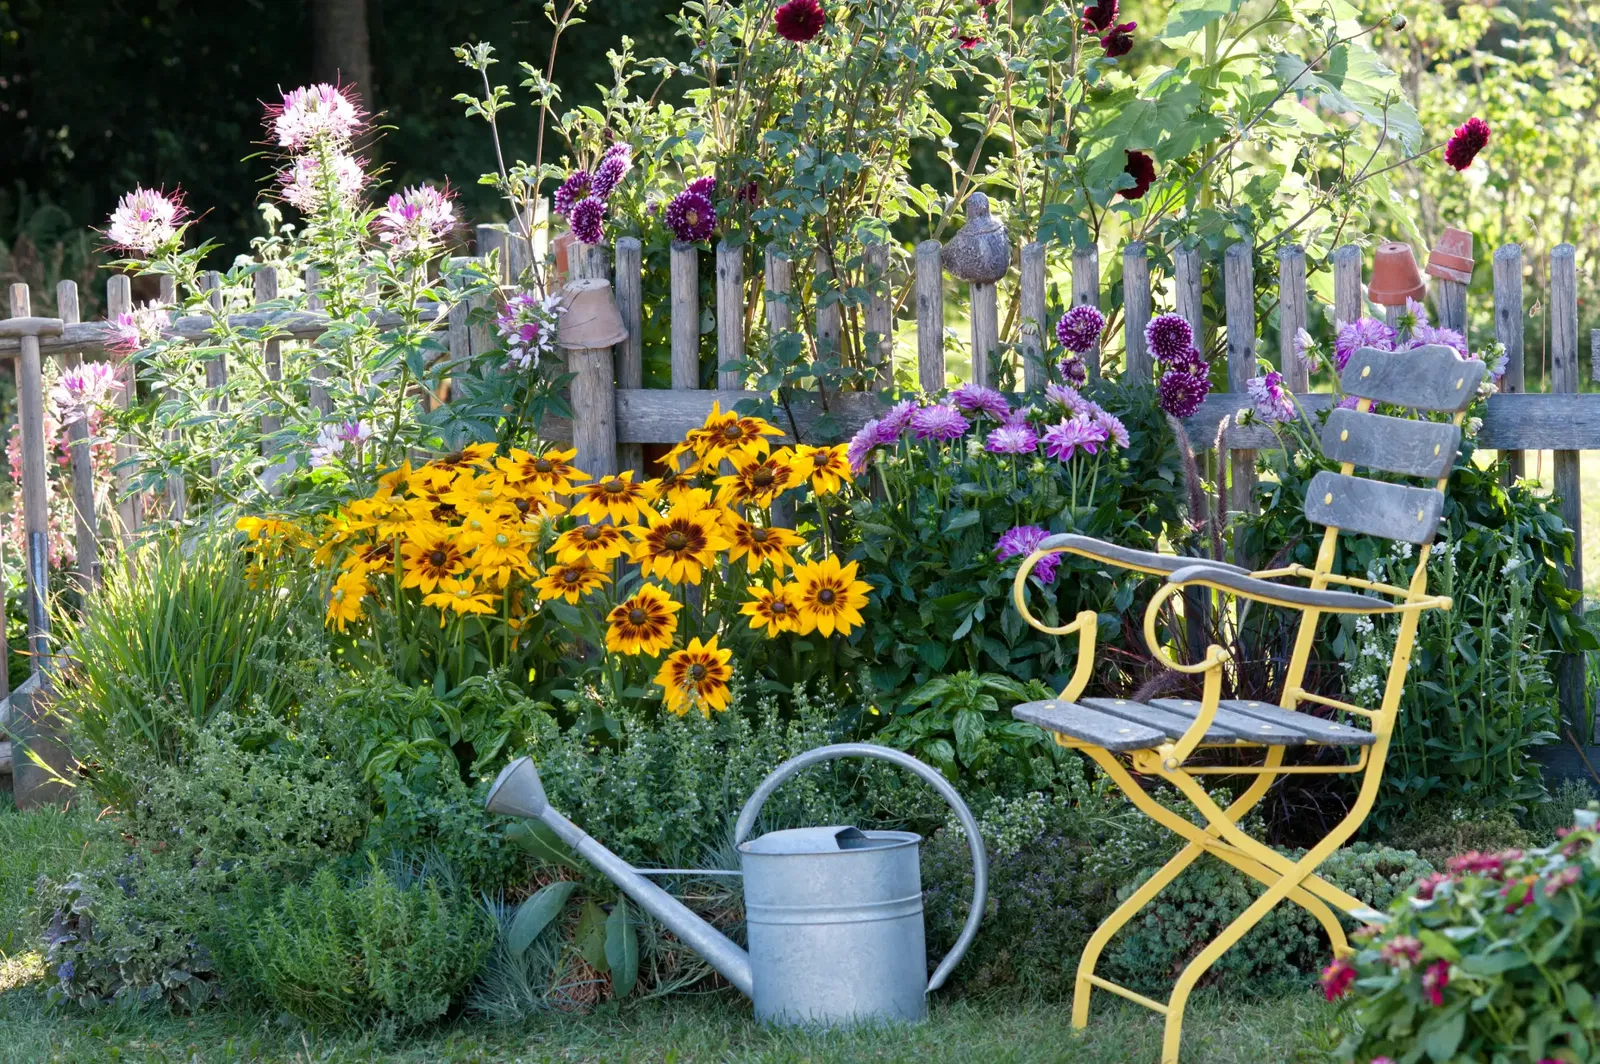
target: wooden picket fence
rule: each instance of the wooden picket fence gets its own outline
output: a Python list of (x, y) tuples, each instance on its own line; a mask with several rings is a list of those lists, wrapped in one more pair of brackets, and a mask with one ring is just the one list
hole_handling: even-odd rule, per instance
[[(744, 389), (743, 374), (720, 367), (745, 357), (745, 324), (758, 308), (747, 304), (743, 248), (721, 244), (715, 250), (716, 388), (702, 388), (699, 252), (688, 244), (670, 251), (670, 389), (644, 388), (643, 249), (636, 238), (623, 237), (610, 248), (572, 243), (565, 249), (569, 276), (610, 279), (628, 337), (612, 350), (568, 352), (573, 420), (546, 424), (549, 437), (576, 443), (579, 465), (597, 476), (642, 467), (642, 445), (676, 443), (719, 402), (724, 410), (758, 394)], [(1477, 439), (1481, 447), (1512, 451), (1552, 449), (1561, 512), (1580, 540), (1567, 576), (1570, 586), (1582, 588), (1579, 451), (1600, 449), (1600, 395), (1580, 395), (1575, 250), (1565, 243), (1550, 253), (1550, 394), (1524, 392), (1522, 252), (1515, 244), (1497, 249), (1493, 263), (1494, 332), (1509, 354), (1501, 393), (1491, 398)], [(48, 465), (42, 429), (42, 357), (58, 356), (67, 367), (106, 355), (107, 321), (81, 322), (76, 283), (62, 280), (55, 296), (63, 330), (31, 344), (0, 338), (0, 356), (16, 358), (22, 459), (21, 495), (28, 543), (28, 640), (37, 662), (48, 658), (47, 567), (43, 562)], [(917, 380), (926, 391), (947, 385), (945, 299), (949, 290), (938, 241), (926, 241), (901, 265), (886, 244), (864, 249), (865, 286), (872, 294), (856, 325), (879, 391), (891, 387), (894, 335), (902, 324), (916, 329)], [(1197, 449), (1220, 442), (1227, 453), (1232, 508), (1249, 506), (1256, 450), (1282, 445), (1268, 428), (1218, 426), (1248, 403), (1244, 383), (1258, 372), (1253, 248), (1243, 241), (1226, 249), (1221, 264), (1225, 312), (1221, 325), (1226, 341), (1228, 391), (1210, 395), (1186, 427)], [(118, 493), (116, 527), (94, 511), (86, 424), (71, 427), (78, 585), (85, 589), (99, 582), (103, 555), (145, 521), (138, 496)], [(1019, 330), (1020, 376), (1027, 387), (1040, 387), (1055, 314), (1066, 308), (1047, 306), (1049, 249), (1037, 242), (1020, 247), (1017, 320), (1038, 326)], [(1147, 247), (1132, 242), (1122, 249), (1122, 373), (1150, 378), (1155, 369), (1143, 333), (1154, 311)], [(1313, 393), (1291, 345), (1307, 314), (1305, 253), (1294, 245), (1277, 251), (1281, 365), (1289, 385), (1314, 409), (1331, 400)], [(532, 239), (514, 238), (504, 226), (478, 226), (477, 249), (484, 262), (495, 262), (506, 285), (549, 256), (542, 224)], [(762, 255), (761, 311), (773, 336), (796, 328), (795, 262), (773, 247)], [(988, 384), (991, 358), (1001, 342), (996, 285), (968, 286), (971, 379)], [(1174, 310), (1204, 336), (1202, 254), (1187, 249), (1176, 254), (1170, 292)], [(1335, 317), (1346, 322), (1363, 314), (1362, 250), (1349, 244), (1332, 252)], [(833, 283), (819, 257), (808, 324), (823, 350), (839, 344), (843, 322), (839, 303), (815, 299)], [(316, 338), (327, 324), (312, 300), (308, 312), (245, 313), (234, 319), (242, 328), (274, 323), (296, 341)], [(444, 330), (453, 356), (482, 350), (494, 340), (464, 304), (449, 308)], [(1071, 251), (1071, 303), (1100, 305), (1103, 298), (1097, 248)], [(879, 394), (856, 392), (828, 396), (828, 412), (847, 434), (883, 409)], [(1436, 321), (1467, 331), (1467, 285), (1432, 279)], [(1568, 721), (1583, 720), (1583, 662), (1567, 659), (1557, 671)], [(133, 309), (128, 277), (114, 276), (107, 281), (106, 317)], [(185, 485), (169, 482), (165, 503), (168, 518), (184, 516)], [(31, 305), (27, 285), (11, 287), (11, 317), (28, 317)], [(274, 271), (255, 274), (258, 304), (278, 296)], [(201, 336), (207, 320), (197, 316), (173, 321), (173, 334)], [(900, 322), (892, 295), (896, 289), (914, 291), (913, 310)], [(807, 403), (794, 405), (802, 435), (814, 418)], [(278, 366), (278, 341), (262, 345), (269, 373)], [(225, 381), (226, 365), (207, 367), (211, 385)], [(1101, 373), (1100, 349), (1085, 356), (1092, 376)], [(1600, 329), (1590, 339), (1600, 373)], [(0, 730), (12, 702), (0, 700)]]

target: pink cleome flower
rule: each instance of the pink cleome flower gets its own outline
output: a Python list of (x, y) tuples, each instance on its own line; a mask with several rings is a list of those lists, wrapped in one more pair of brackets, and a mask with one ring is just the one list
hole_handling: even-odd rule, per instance
[(391, 196), (374, 223), (379, 239), (403, 255), (425, 254), (439, 245), (454, 229), (457, 222), (450, 192), (427, 186), (414, 186)]
[(177, 236), (179, 224), (187, 214), (179, 192), (170, 194), (137, 186), (132, 192), (123, 195), (110, 216), (105, 234), (113, 247), (148, 256)]
[(306, 215), (332, 205), (353, 206), (368, 180), (360, 160), (342, 152), (332, 151), (325, 158), (332, 175), (331, 181), (324, 172), (324, 157), (314, 154), (300, 155), (278, 174), (282, 199)]
[(317, 144), (340, 145), (350, 142), (364, 127), (367, 116), (358, 104), (352, 90), (325, 83), (303, 86), (284, 94), (280, 105), (268, 108), (270, 127), (280, 146), (298, 153)]
[(156, 301), (149, 301), (129, 312), (121, 312), (111, 324), (112, 335), (106, 340), (106, 349), (120, 355), (132, 355), (152, 345), (170, 323), (171, 315), (165, 307)]

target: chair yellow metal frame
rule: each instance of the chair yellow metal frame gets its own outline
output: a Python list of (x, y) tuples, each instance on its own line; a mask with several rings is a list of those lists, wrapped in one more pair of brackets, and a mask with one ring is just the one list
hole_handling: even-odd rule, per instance
[[(1203, 676), (1202, 706), (1180, 739), (1130, 753), (1132, 772), (1111, 750), (1057, 733), (1055, 741), (1089, 755), (1142, 812), (1187, 841), (1182, 850), (1128, 897), (1091, 936), (1078, 965), (1072, 1019), (1075, 1028), (1087, 1027), (1092, 990), (1097, 987), (1135, 1002), (1166, 1017), (1161, 1064), (1178, 1064), (1184, 1008), (1196, 984), (1222, 955), (1279, 904), (1288, 899), (1309, 911), (1326, 931), (1336, 956), (1351, 949), (1334, 909), (1368, 922), (1382, 918), (1359, 900), (1316, 875), (1316, 869), (1357, 831), (1372, 809), (1381, 780), (1421, 612), (1452, 607), (1450, 598), (1426, 593), (1429, 544), (1422, 544), (1409, 586), (1399, 587), (1333, 573), (1340, 527), (1327, 526), (1313, 569), (1297, 566), (1251, 573), (1245, 581), (1183, 570), (1156, 593), (1144, 614), (1144, 638), (1157, 659), (1174, 671)], [(1259, 747), (1264, 753), (1259, 766), (1190, 766), (1190, 756), (1208, 745), (1202, 741), (1215, 718), (1221, 697), (1226, 650), (1213, 643), (1199, 663), (1183, 663), (1170, 656), (1158, 637), (1157, 620), (1164, 603), (1187, 588), (1196, 586), (1302, 613), (1279, 706), (1292, 711), (1302, 702), (1338, 709), (1368, 721), (1374, 740), (1351, 765), (1284, 765), (1284, 745), (1226, 744), (1228, 748)], [(1262, 883), (1267, 889), (1185, 967), (1166, 1003), (1145, 997), (1095, 974), (1096, 965), (1109, 940), (1202, 854), (1211, 854)], [(1375, 711), (1308, 692), (1302, 686), (1321, 613), (1398, 613), (1399, 628), (1381, 705)], [(1238, 825), (1280, 776), (1316, 773), (1360, 774), (1359, 792), (1347, 815), (1299, 860), (1292, 860), (1248, 835)], [(1060, 699), (1075, 703), (1090, 681), (1096, 640), (1096, 613), (1084, 610), (1066, 625), (1046, 626), (1028, 610), (1025, 595), (1027, 576), (1042, 558), (1064, 551), (1149, 575), (1173, 576), (1172, 570), (1141, 565), (1078, 546), (1044, 548), (1027, 557), (1012, 586), (1015, 608), (1032, 627), (1052, 635), (1077, 635), (1077, 661)], [(1312, 591), (1335, 585), (1387, 595), (1393, 602), (1373, 598), (1371, 605), (1312, 606), (1250, 583), (1286, 577), (1306, 578)], [(1133, 772), (1167, 782), (1206, 819), (1204, 828), (1160, 803), (1134, 777)], [(1196, 777), (1215, 774), (1254, 776), (1249, 786), (1225, 808), (1218, 805)], [(1363, 398), (1356, 410), (1367, 413), (1372, 402)], [(1349, 477), (1355, 463), (1344, 462), (1340, 472)], [(1458, 410), (1452, 423), (1459, 426), (1464, 415)], [(1449, 474), (1435, 484), (1442, 493)]]

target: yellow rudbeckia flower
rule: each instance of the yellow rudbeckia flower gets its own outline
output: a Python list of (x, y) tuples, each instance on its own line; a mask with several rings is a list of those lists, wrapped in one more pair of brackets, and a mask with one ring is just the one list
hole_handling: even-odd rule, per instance
[(709, 719), (711, 709), (724, 710), (728, 703), (732, 670), (729, 664), (731, 649), (718, 649), (717, 640), (715, 636), (703, 644), (699, 639), (693, 639), (687, 647), (668, 655), (655, 677), (655, 682), (664, 689), (666, 708), (680, 717), (691, 708), (696, 708)]
[(799, 634), (805, 635), (815, 630), (827, 637), (834, 633), (847, 634), (864, 621), (859, 610), (866, 606), (870, 585), (856, 578), (857, 562), (841, 567), (836, 555), (818, 561), (795, 566), (794, 580), (799, 600), (800, 616)]
[(682, 608), (666, 591), (654, 585), (646, 584), (634, 595), (615, 606), (607, 616), (606, 648), (610, 651), (627, 655), (647, 654), (653, 656), (669, 648), (677, 625), (676, 613)]

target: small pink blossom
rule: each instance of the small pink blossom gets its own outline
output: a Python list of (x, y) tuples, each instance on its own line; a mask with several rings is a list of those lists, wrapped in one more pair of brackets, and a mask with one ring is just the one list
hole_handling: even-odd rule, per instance
[(110, 322), (111, 334), (106, 341), (107, 350), (120, 355), (131, 355), (150, 346), (158, 340), (171, 319), (170, 312), (157, 301), (149, 301), (129, 312), (121, 312), (114, 321)]
[(1337, 958), (1322, 971), (1318, 981), (1322, 988), (1327, 1002), (1337, 1000), (1347, 994), (1357, 975), (1354, 967), (1346, 958)]
[(306, 215), (334, 204), (353, 206), (368, 180), (361, 161), (342, 152), (333, 151), (325, 157), (332, 176), (330, 182), (324, 172), (324, 157), (313, 154), (297, 156), (291, 165), (280, 172), (278, 178), (282, 186), (281, 195), (284, 200)]
[(141, 186), (122, 196), (109, 218), (105, 235), (113, 247), (147, 256), (151, 255), (177, 235), (179, 225), (187, 214), (178, 192), (168, 194)]
[(366, 117), (349, 88), (321, 83), (294, 89), (283, 95), (281, 105), (268, 109), (271, 128), (280, 146), (296, 153), (317, 144), (343, 145), (352, 140), (363, 128)]
[(1038, 437), (1035, 431), (1025, 423), (1018, 424), (1005, 424), (988, 433), (985, 443), (985, 449), (994, 454), (1016, 455), (1033, 454), (1038, 447)]
[(310, 451), (310, 460), (312, 467), (317, 468), (331, 464), (343, 455), (346, 448), (353, 447), (357, 448), (374, 434), (371, 426), (362, 421), (350, 421), (336, 424), (326, 424), (319, 429), (317, 438)]
[(391, 196), (374, 223), (379, 239), (403, 255), (424, 255), (435, 249), (454, 229), (457, 223), (450, 192), (427, 186), (414, 186)]
[(116, 375), (116, 369), (112, 364), (104, 362), (88, 362), (65, 371), (51, 390), (51, 398), (59, 411), (62, 424), (69, 424), (88, 418), (93, 410), (104, 410), (111, 405), (115, 393), (122, 386)]
[(1443, 1003), (1443, 993), (1449, 983), (1449, 972), (1450, 966), (1448, 961), (1440, 959), (1429, 966), (1424, 973), (1422, 980), (1422, 988), (1424, 996), (1433, 1007), (1441, 1007)]

